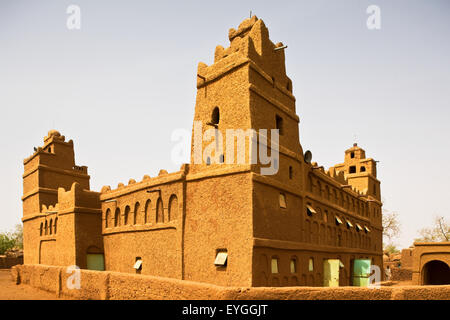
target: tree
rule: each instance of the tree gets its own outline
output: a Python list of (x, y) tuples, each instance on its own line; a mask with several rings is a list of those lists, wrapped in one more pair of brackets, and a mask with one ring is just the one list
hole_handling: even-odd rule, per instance
[(417, 232), (422, 236), (414, 241), (421, 242), (437, 242), (450, 241), (450, 227), (445, 220), (444, 217), (435, 217), (433, 226), (429, 228), (423, 228)]
[(17, 224), (15, 228), (15, 230), (13, 234), (13, 237), (15, 241), (15, 247), (21, 249), (23, 249), (23, 225), (21, 224)]
[(383, 238), (387, 240), (388, 241), (383, 241), (384, 243), (388, 242), (391, 246), (392, 245), (392, 241), (399, 236), (400, 232), (400, 223), (398, 219), (398, 214), (394, 212), (385, 212), (383, 215), (382, 219), (383, 233)]
[(398, 253), (401, 251), (393, 244), (387, 244), (384, 249), (384, 251), (388, 253), (389, 255)]
[(5, 253), (5, 252), (13, 248), (14, 248), (15, 244), (16, 241), (13, 238), (10, 233), (5, 233), (7, 232), (3, 233), (0, 233), (0, 255), (6, 254)]
[(6, 251), (13, 249), (22, 249), (23, 247), (23, 228), (22, 224), (17, 224), (14, 232), (6, 232), (0, 233), (0, 255), (4, 255)]

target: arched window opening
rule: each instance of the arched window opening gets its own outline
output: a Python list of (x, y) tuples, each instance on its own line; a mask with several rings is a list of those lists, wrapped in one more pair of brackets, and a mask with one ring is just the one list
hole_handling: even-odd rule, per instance
[(129, 222), (129, 214), (131, 210), (129, 206), (128, 205), (125, 207), (124, 218), (124, 225), (127, 225)]
[(43, 223), (41, 223), (40, 226), (40, 236), (44, 235), (43, 234)]
[(58, 233), (57, 232), (57, 224), (58, 218), (55, 218), (54, 225), (54, 234)]
[(215, 125), (218, 125), (220, 120), (220, 112), (218, 107), (216, 106), (213, 110), (211, 117), (211, 123)]
[(168, 219), (169, 221), (176, 220), (178, 216), (178, 203), (176, 195), (173, 195), (170, 197), (169, 204)]
[(295, 257), (290, 260), (290, 272), (293, 273), (297, 273), (297, 257), (296, 259)]
[(120, 209), (118, 208), (116, 208), (115, 212), (114, 221), (114, 225), (115, 227), (120, 226)]
[(366, 170), (365, 166), (361, 166), (360, 171), (361, 172), (365, 172)]
[(164, 221), (163, 203), (161, 198), (159, 198), (157, 202), (156, 213), (156, 223), (163, 223)]
[(279, 135), (283, 135), (284, 131), (283, 126), (283, 120), (281, 116), (277, 115), (276, 116), (276, 129), (280, 130), (279, 131)]
[(109, 226), (109, 221), (111, 213), (111, 210), (108, 208), (105, 214), (105, 228), (108, 228)]
[(45, 222), (45, 235), (49, 234), (48, 233), (48, 224), (46, 220)]
[(139, 202), (136, 202), (134, 211), (133, 220), (133, 224), (136, 225), (137, 223), (137, 221), (139, 213), (140, 206)]
[(312, 258), (309, 258), (308, 265), (308, 270), (309, 272), (313, 272), (314, 270), (314, 258), (310, 257)]
[(53, 221), (54, 220), (50, 219), (49, 228), (49, 234), (52, 235), (53, 229)]
[(276, 257), (272, 257), (271, 264), (271, 273), (274, 273), (275, 274), (279, 272), (279, 259)]
[(145, 207), (144, 220), (144, 224), (150, 223), (151, 221), (151, 200), (147, 200)]

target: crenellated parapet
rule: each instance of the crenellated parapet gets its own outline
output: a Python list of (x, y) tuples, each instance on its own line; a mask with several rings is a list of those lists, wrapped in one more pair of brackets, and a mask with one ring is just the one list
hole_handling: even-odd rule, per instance
[(287, 77), (285, 67), (285, 57), (284, 50), (285, 46), (280, 42), (274, 44), (269, 37), (269, 32), (263, 21), (255, 16), (246, 19), (239, 25), (238, 29), (230, 28), (228, 37), (231, 44), (226, 48), (220, 45), (216, 46), (214, 57), (214, 64), (209, 66), (201, 61), (198, 66), (198, 72), (197, 87), (200, 88), (219, 77), (225, 73), (246, 63), (250, 63), (253, 68), (275, 86), (276, 85), (287, 95), (292, 99), (295, 100), (292, 94), (292, 81)]
[(97, 209), (101, 209), (99, 197), (100, 193), (84, 189), (78, 182), (73, 182), (71, 189), (66, 191), (63, 187), (58, 189), (58, 205), (59, 209), (63, 212), (73, 210), (76, 208)]
[(165, 170), (161, 169), (157, 177), (151, 177), (148, 175), (144, 175), (142, 179), (138, 182), (134, 179), (130, 178), (127, 185), (121, 182), (118, 183), (117, 188), (113, 189), (109, 186), (103, 186), (100, 192), (102, 200), (106, 200), (109, 198), (118, 196), (139, 190), (148, 188), (152, 186), (162, 185), (167, 184), (181, 180), (184, 180), (188, 171), (188, 164), (184, 164), (180, 167), (180, 171), (169, 173)]

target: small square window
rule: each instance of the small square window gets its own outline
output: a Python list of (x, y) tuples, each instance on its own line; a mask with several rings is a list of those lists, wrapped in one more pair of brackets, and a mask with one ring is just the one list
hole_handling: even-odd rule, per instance
[(214, 264), (217, 266), (226, 266), (227, 262), (227, 259), (228, 255), (226, 251), (219, 251), (216, 256), (216, 258)]
[(349, 168), (349, 172), (350, 174), (355, 173), (356, 173), (356, 166), (350, 166)]
[(278, 258), (272, 258), (271, 263), (271, 272), (274, 273), (278, 273)]

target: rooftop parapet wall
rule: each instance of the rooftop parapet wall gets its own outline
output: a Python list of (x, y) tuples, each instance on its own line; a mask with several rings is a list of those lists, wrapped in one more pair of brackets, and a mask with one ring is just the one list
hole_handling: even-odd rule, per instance
[(64, 211), (69, 210), (75, 208), (82, 208), (99, 209), (101, 208), (100, 199), (100, 193), (88, 190), (84, 190), (80, 184), (75, 182), (72, 185), (71, 189), (67, 191), (63, 188), (58, 188), (58, 202), (57, 206), (60, 211)]
[(109, 200), (110, 199), (140, 190), (156, 186), (170, 183), (185, 179), (188, 172), (189, 168), (188, 164), (182, 164), (179, 172), (169, 173), (165, 169), (161, 169), (157, 177), (151, 177), (148, 175), (144, 175), (141, 181), (137, 182), (133, 179), (129, 179), (128, 184), (119, 183), (116, 189), (113, 189), (109, 186), (103, 186), (100, 193), (100, 197), (101, 201)]
[(322, 167), (320, 167), (314, 162), (311, 168), (314, 169), (313, 172), (316, 176), (321, 177), (327, 180), (327, 182), (332, 183), (340, 187), (347, 186), (343, 190), (349, 191), (352, 196), (359, 198), (363, 200), (362, 196), (367, 196), (367, 189), (360, 190), (350, 185), (346, 176), (343, 171), (336, 171), (335, 167), (328, 168), (330, 170), (326, 170)]

